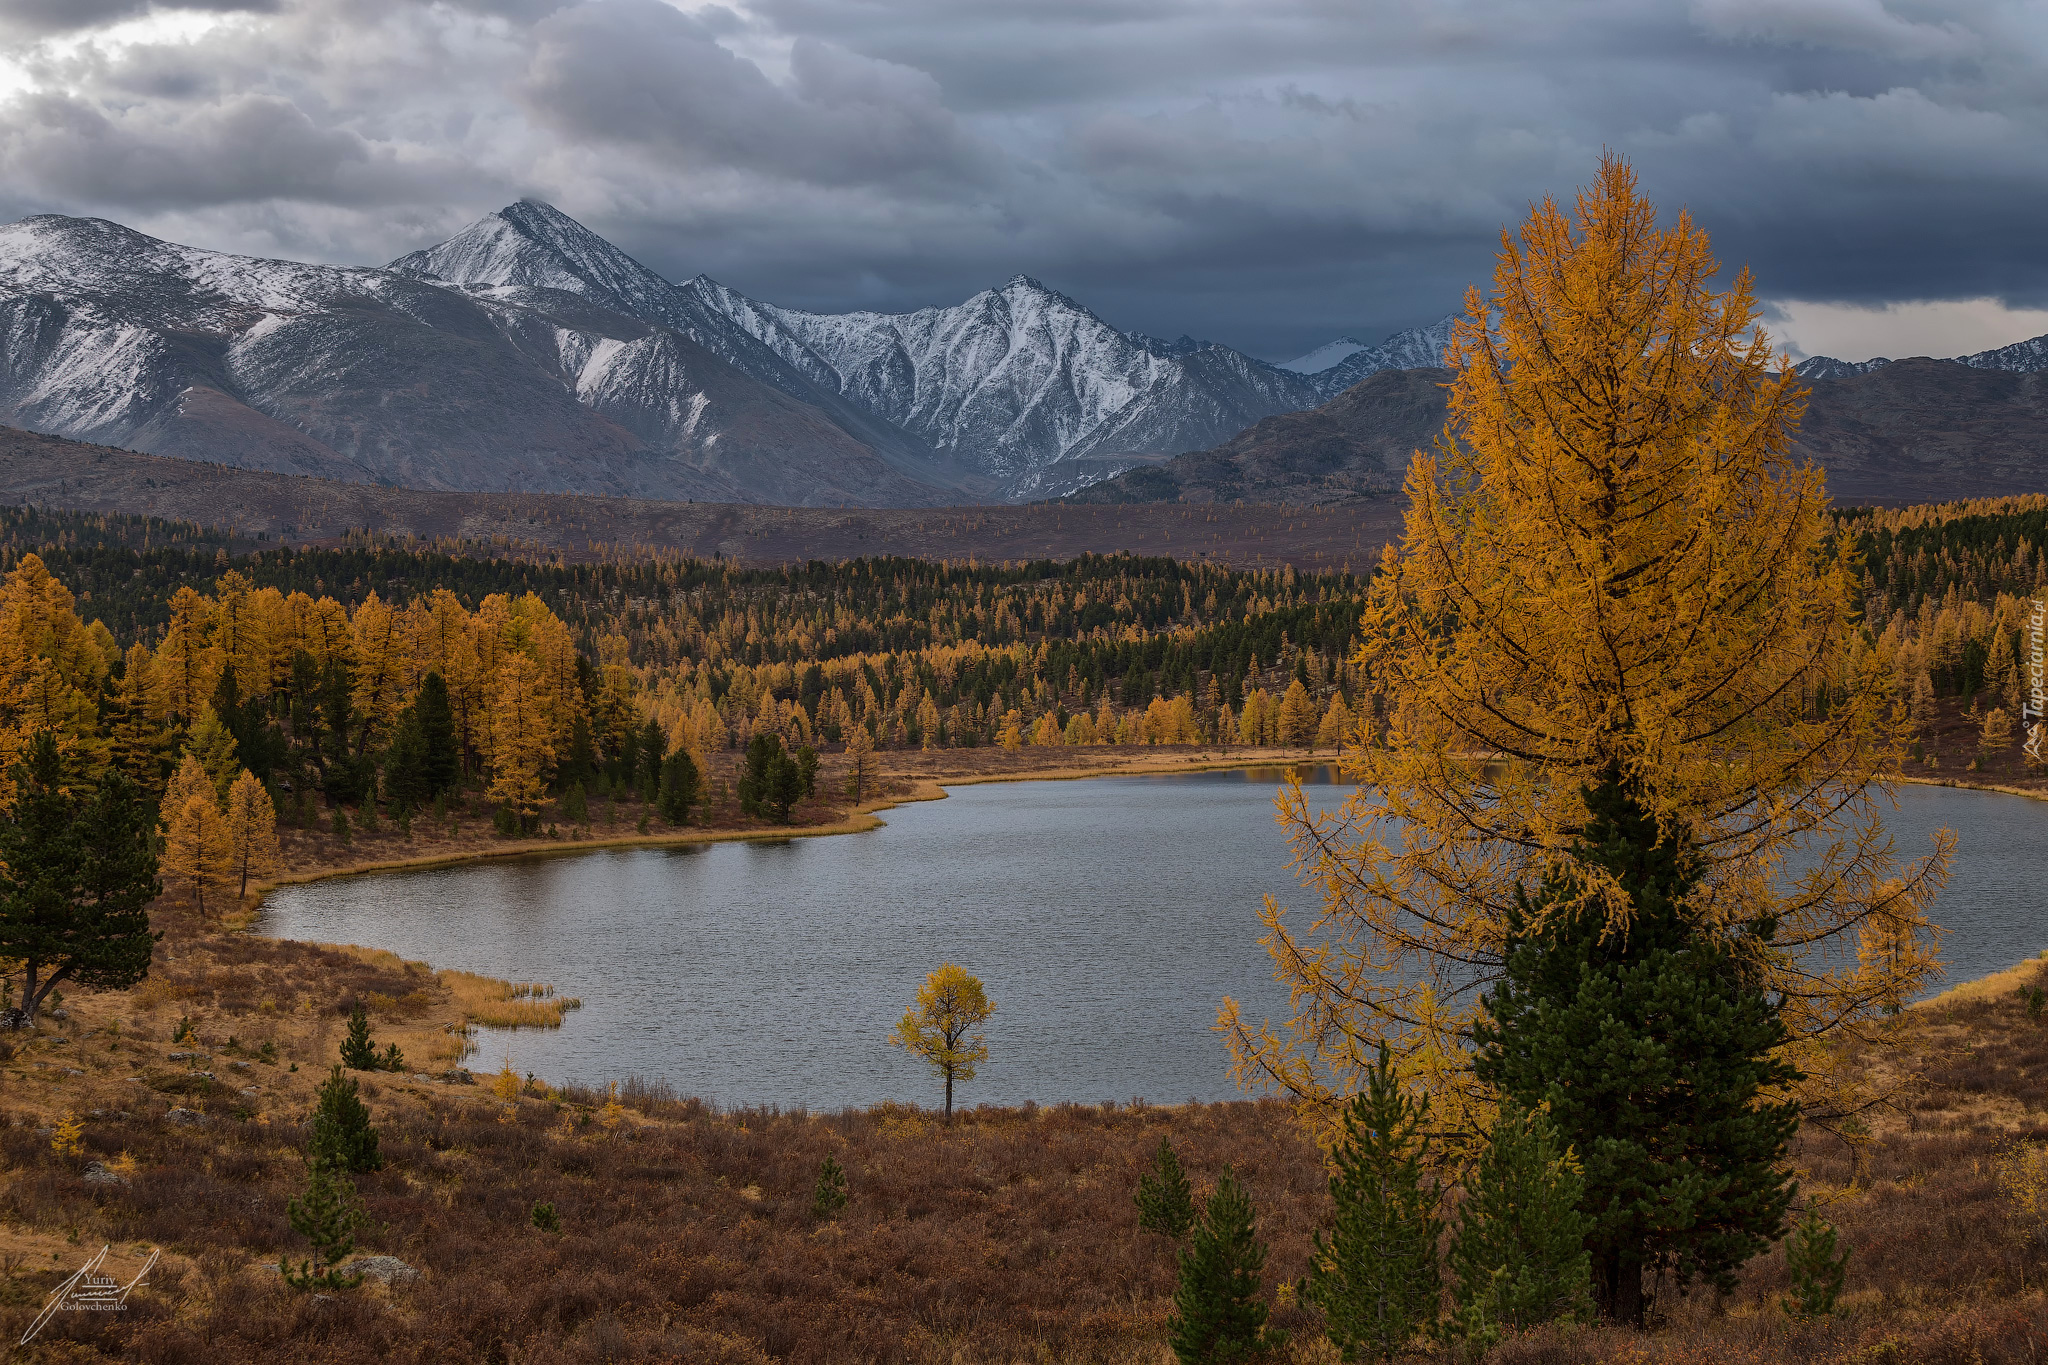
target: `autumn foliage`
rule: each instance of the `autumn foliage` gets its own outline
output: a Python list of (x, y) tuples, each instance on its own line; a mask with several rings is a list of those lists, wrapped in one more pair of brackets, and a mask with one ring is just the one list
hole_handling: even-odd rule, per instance
[(1783, 1006), (1808, 1117), (1846, 1114), (1868, 1095), (1834, 1064), (1835, 1043), (1865, 1034), (1935, 972), (1926, 907), (1942, 882), (1947, 845), (1902, 868), (1878, 815), (1907, 738), (1886, 660), (1857, 636), (1860, 578), (1847, 537), (1831, 534), (1820, 472), (1790, 456), (1802, 392), (1761, 331), (1747, 273), (1717, 294), (1706, 236), (1683, 214), (1661, 231), (1627, 167), (1611, 159), (1569, 210), (1547, 200), (1503, 243), (1491, 296), (1472, 291), (1450, 347), (1450, 418), (1434, 454), (1417, 454), (1406, 485), (1413, 506), (1368, 593), (1358, 665), (1391, 710), (1343, 759), (1359, 789), (1335, 818), (1315, 817), (1297, 792), (1284, 803), (1301, 871), (1325, 902), (1304, 930), (1270, 900), (1263, 914), (1277, 971), (1293, 990), (1292, 1017), (1260, 1027), (1227, 1002), (1221, 1018), (1245, 1083), (1274, 1086), (1327, 1113), (1387, 1039), (1459, 1123), (1483, 1122), (1488, 1095), (1469, 1080), (1469, 1036), (1481, 992), (1497, 979), (1517, 895), (1547, 881), (1573, 887), (1546, 915), (1602, 914), (1611, 932), (1625, 931), (1632, 903), (1612, 875), (1574, 863), (1589, 788), (1618, 779), (1658, 827), (1704, 860), (1687, 914), (1752, 953)]

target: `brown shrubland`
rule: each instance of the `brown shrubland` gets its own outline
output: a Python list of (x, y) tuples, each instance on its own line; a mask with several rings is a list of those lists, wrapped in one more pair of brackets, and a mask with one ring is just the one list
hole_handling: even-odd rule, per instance
[[(306, 1115), (356, 999), (368, 1002), (376, 1034), (417, 1060), (453, 1039), (464, 1007), (444, 976), (377, 950), (326, 948), (214, 931), (174, 914), (150, 980), (131, 992), (74, 996), (63, 1025), (0, 1046), (0, 1339), (17, 1339), (46, 1291), (100, 1245), (165, 1247), (165, 1267), (123, 1314), (59, 1313), (20, 1359), (172, 1362), (419, 1361), (1161, 1362), (1174, 1273), (1170, 1246), (1137, 1230), (1131, 1195), (1161, 1136), (1170, 1137), (1200, 1189), (1233, 1164), (1255, 1198), (1271, 1289), (1304, 1273), (1311, 1229), (1328, 1213), (1319, 1155), (1281, 1104), (1051, 1106), (961, 1111), (949, 1130), (933, 1111), (892, 1105), (835, 1114), (716, 1110), (658, 1083), (626, 1081), (607, 1124), (607, 1091), (573, 1088), (501, 1101), (486, 1086), (361, 1074), (387, 1166), (358, 1180), (370, 1219), (361, 1248), (399, 1256), (424, 1272), (411, 1288), (368, 1287), (322, 1302), (285, 1288), (265, 1265), (306, 1250), (285, 1222), (285, 1201), (302, 1186)], [(2007, 1154), (2048, 1142), (2048, 1026), (2028, 1022), (2015, 988), (2048, 978), (2038, 962), (1997, 985), (1908, 1011), (1887, 1066), (1916, 1074), (1896, 1108), (1873, 1116), (1864, 1147), (1811, 1131), (1794, 1148), (1804, 1202), (1821, 1208), (1853, 1250), (1841, 1317), (1796, 1325), (1774, 1306), (1787, 1285), (1778, 1253), (1752, 1262), (1735, 1294), (1662, 1295), (1654, 1330), (1541, 1331), (1497, 1347), (1499, 1365), (1760, 1361), (2040, 1365), (2048, 1355), (2048, 1243), (2000, 1182)], [(852, 1202), (835, 1222), (813, 1220), (810, 1191), (828, 1154), (847, 1170)], [(1313, 1315), (1289, 1301), (1275, 1319), (1295, 1332), (1293, 1360), (1333, 1362)], [(70, 1112), (84, 1119), (82, 1158), (60, 1156), (45, 1130)], [(200, 1058), (171, 1062), (171, 1030), (189, 1018)], [(84, 1182), (88, 1160), (128, 1174), (125, 1188)], [(532, 1226), (535, 1201), (554, 1204), (562, 1232)], [(205, 1111), (196, 1126), (168, 1122), (172, 1106)]]

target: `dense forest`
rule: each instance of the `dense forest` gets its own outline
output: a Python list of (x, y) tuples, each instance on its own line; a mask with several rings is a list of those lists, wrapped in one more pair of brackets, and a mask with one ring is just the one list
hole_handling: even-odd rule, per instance
[[(265, 546), (178, 522), (0, 508), (0, 568), (8, 572), (5, 723), (14, 743), (49, 722), (161, 793), (183, 753), (196, 753), (224, 790), (243, 767), (264, 784), (287, 819), (311, 819), (313, 802), (406, 812), (464, 785), (530, 822), (549, 795), (656, 792), (666, 755), (746, 748), (761, 733), (788, 746), (947, 746), (1116, 743), (1335, 744), (1385, 702), (1350, 662), (1362, 585), (1352, 574), (1240, 569), (1126, 555), (990, 564), (881, 559), (765, 569), (686, 559), (578, 565), (372, 540), (327, 550)], [(1943, 698), (1981, 718), (1989, 748), (2020, 744), (2024, 615), (2047, 586), (2048, 497), (1840, 513), (1864, 567), (1866, 644), (1892, 660), (1903, 706), (1924, 721)]]
[(710, 751), (771, 746), (793, 757), (812, 747), (1338, 741), (1359, 686), (1348, 665), (1359, 584), (1349, 576), (1244, 571), (1125, 556), (989, 565), (891, 559), (761, 570), (696, 560), (576, 566), (370, 543), (320, 551), (230, 543), (195, 526), (13, 511), (3, 521), (8, 699), (0, 716), (15, 744), (38, 729), (58, 728), (87, 761), (119, 765), (150, 790), (190, 800), (172, 775), (195, 759), (224, 793), (246, 768), (290, 822), (310, 822), (316, 803), (405, 818), (457, 790), (481, 791), (506, 821), (530, 828), (551, 795), (571, 822), (594, 796), (661, 797), (683, 754), (676, 818), (684, 818)]

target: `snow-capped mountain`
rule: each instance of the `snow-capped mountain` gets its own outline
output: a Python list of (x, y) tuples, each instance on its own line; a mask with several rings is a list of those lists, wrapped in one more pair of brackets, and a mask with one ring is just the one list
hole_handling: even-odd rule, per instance
[[(1951, 358), (1949, 362), (1973, 368), (2027, 374), (2048, 372), (2048, 334), (1998, 348)], [(1880, 357), (1861, 362), (1847, 362), (1824, 356), (1815, 356), (1795, 365), (1795, 372), (1806, 379), (1835, 379), (1870, 373), (1895, 362), (1888, 358)]]
[(1800, 377), (1811, 380), (1834, 380), (1868, 373), (1891, 363), (1889, 358), (1876, 358), (1862, 362), (1848, 362), (1824, 356), (1810, 358), (1794, 366), (1794, 370)]
[(286, 472), (445, 489), (579, 491), (798, 503), (944, 500), (936, 489), (898, 475), (869, 448), (814, 408), (749, 377), (687, 336), (538, 281), (468, 291), (389, 270), (332, 267), (228, 255), (165, 242), (103, 220), (40, 215), (0, 228), (0, 422), (158, 453)]
[(1279, 363), (1277, 367), (1306, 375), (1320, 374), (1355, 354), (1368, 348), (1368, 344), (1346, 335), (1339, 337), (1293, 360)]
[(1007, 497), (1032, 497), (1072, 484), (1075, 467), (1085, 464), (1096, 478), (1115, 471), (1118, 457), (1202, 449), (1268, 415), (1312, 406), (1318, 394), (1310, 381), (1223, 346), (1192, 341), (1167, 342), (1118, 330), (1070, 298), (1021, 274), (956, 306), (901, 313), (816, 314), (764, 304), (700, 275), (685, 287), (812, 381), (995, 479)]
[(1327, 401), (1370, 376), (1388, 370), (1441, 367), (1455, 318), (1448, 315), (1436, 323), (1395, 333), (1376, 345), (1367, 345), (1349, 336), (1341, 337), (1281, 367), (1304, 374), (1314, 384), (1320, 401)]
[(553, 290), (578, 295), (606, 309), (677, 331), (750, 377), (818, 409), (907, 477), (980, 492), (971, 473), (951, 466), (905, 432), (842, 400), (832, 387), (820, 387), (695, 292), (673, 284), (551, 205), (528, 199), (491, 213), (441, 244), (397, 258), (388, 267), (399, 274), (465, 286), (512, 287)]
[(1442, 345), (1431, 328), (1348, 349), (1313, 375), (1189, 337), (1169, 341), (1120, 330), (1068, 297), (1022, 275), (957, 305), (900, 313), (813, 314), (758, 302), (703, 277), (675, 285), (551, 206), (523, 200), (383, 269), (324, 266), (230, 255), (167, 243), (104, 220), (41, 216), (0, 229), (0, 422), (158, 453), (296, 473), (444, 489), (587, 491), (810, 504), (922, 505), (1031, 498), (1078, 487), (1146, 459), (1211, 447), (1267, 416), (1300, 410), (1377, 369), (1432, 361)]

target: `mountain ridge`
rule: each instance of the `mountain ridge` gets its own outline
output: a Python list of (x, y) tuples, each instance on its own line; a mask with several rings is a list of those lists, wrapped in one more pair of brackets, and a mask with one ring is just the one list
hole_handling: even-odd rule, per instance
[(749, 378), (674, 329), (650, 325), (548, 284), (471, 291), (379, 268), (310, 265), (212, 252), (159, 240), (105, 220), (42, 215), (0, 228), (0, 418), (28, 428), (187, 458), (223, 459), (255, 469), (422, 487), (636, 493), (665, 497), (820, 502), (891, 496), (915, 504), (944, 500), (939, 490), (900, 475), (814, 409)]
[[(1854, 370), (1836, 378), (1814, 375), (1795, 450), (1827, 471), (1829, 493), (1839, 501), (1883, 503), (1938, 501), (2048, 490), (2048, 368), (2025, 370), (1915, 357)], [(1317, 409), (1266, 418), (1218, 447), (1121, 473), (1069, 496), (1076, 503), (1148, 503), (1279, 502), (1299, 505), (1360, 504), (1386, 499), (1398, 489), (1413, 450), (1428, 449), (1445, 426), (1447, 370), (1379, 371)]]
[(763, 303), (700, 274), (685, 286), (813, 381), (923, 439), (935, 449), (974, 460), (1013, 497), (1040, 493), (1063, 476), (1060, 465), (1196, 449), (1267, 415), (1308, 405), (1317, 398), (1313, 384), (1233, 349), (1187, 338), (1171, 343), (1116, 328), (1067, 295), (1021, 272), (998, 288), (981, 290), (961, 303), (894, 313), (864, 311), (824, 315)]

